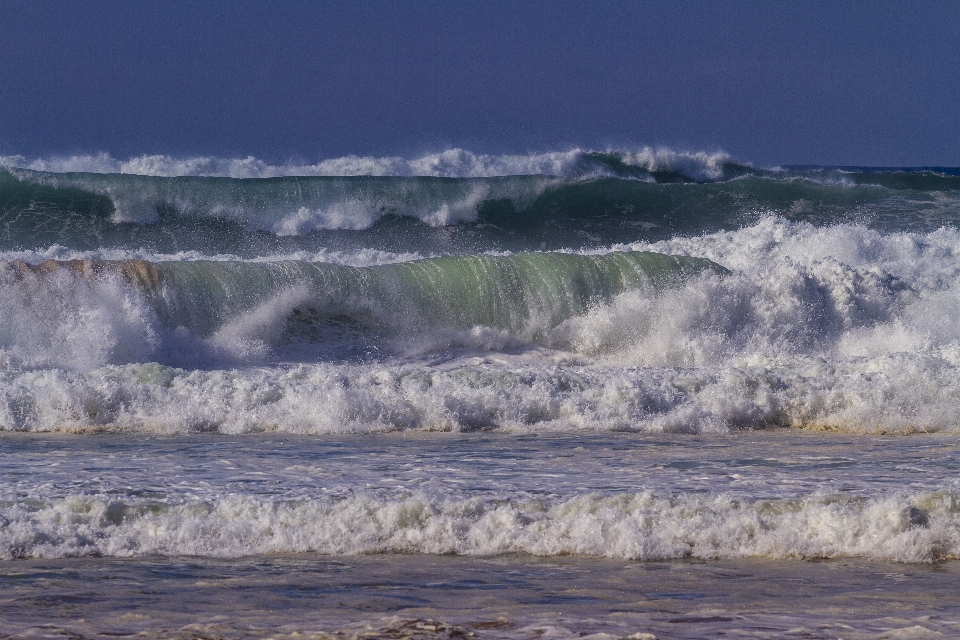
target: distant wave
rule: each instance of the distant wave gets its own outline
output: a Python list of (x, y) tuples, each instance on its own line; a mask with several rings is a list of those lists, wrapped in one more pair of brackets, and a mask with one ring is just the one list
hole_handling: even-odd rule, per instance
[(487, 155), (456, 148), (415, 158), (359, 156), (353, 155), (323, 160), (315, 164), (294, 163), (275, 165), (251, 156), (244, 158), (223, 158), (209, 157), (175, 158), (168, 155), (142, 155), (121, 161), (106, 153), (30, 159), (20, 155), (0, 157), (0, 166), (56, 173), (74, 172), (131, 174), (158, 177), (200, 177), (263, 178), (298, 176), (383, 176), (464, 178), (521, 175), (543, 175), (564, 177), (586, 175), (617, 175), (632, 169), (652, 173), (677, 173), (693, 181), (718, 180), (724, 178), (724, 165), (732, 161), (727, 154), (719, 151), (680, 152), (667, 148), (644, 147), (633, 151), (617, 150), (593, 151), (576, 148), (565, 151), (508, 155)]

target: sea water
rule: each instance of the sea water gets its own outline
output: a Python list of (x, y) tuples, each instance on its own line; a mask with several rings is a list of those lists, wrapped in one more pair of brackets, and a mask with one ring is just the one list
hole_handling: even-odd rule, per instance
[(45, 159), (3, 158), (0, 179), (0, 542), (3, 623), (18, 635), (109, 634), (260, 636), (274, 634), (518, 637), (653, 633), (661, 637), (700, 637), (721, 632), (751, 636), (874, 637), (882, 633), (955, 635), (960, 610), (948, 596), (960, 583), (954, 562), (960, 555), (960, 324), (960, 171), (951, 169), (759, 168), (722, 155), (645, 149), (491, 157), (455, 150), (417, 159), (348, 157), (305, 166), (275, 166), (256, 160), (82, 157)]

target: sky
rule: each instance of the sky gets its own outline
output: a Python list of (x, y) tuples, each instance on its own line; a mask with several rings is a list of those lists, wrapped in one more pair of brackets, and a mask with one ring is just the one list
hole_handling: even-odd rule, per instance
[(352, 154), (413, 156), (459, 146), (479, 153), (521, 153), (579, 148), (622, 149), (664, 145), (680, 150), (723, 150), (740, 160), (762, 164), (816, 164), (892, 166), (960, 166), (960, 1), (638, 2), (431, 2), (173, 1), (94, 1), (0, 0), (0, 154), (36, 157), (104, 152), (119, 158), (158, 153), (176, 156), (256, 157), (273, 162), (318, 160)]

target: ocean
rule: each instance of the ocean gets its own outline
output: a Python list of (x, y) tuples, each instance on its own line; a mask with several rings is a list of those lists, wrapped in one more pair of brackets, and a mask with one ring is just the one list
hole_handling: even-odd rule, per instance
[(721, 153), (642, 149), (489, 156), (458, 149), (416, 158), (345, 157), (308, 165), (244, 159), (86, 156), (0, 160), (0, 637), (451, 638), (947, 637), (960, 635), (960, 322), (960, 168), (758, 167)]

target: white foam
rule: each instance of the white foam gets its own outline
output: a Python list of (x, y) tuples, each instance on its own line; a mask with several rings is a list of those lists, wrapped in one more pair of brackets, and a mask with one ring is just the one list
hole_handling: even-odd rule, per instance
[(721, 151), (709, 152), (700, 151), (692, 153), (680, 152), (667, 148), (656, 148), (646, 147), (639, 151), (623, 153), (622, 158), (624, 164), (640, 167), (651, 172), (661, 172), (665, 171), (676, 172), (693, 179), (702, 181), (722, 179), (724, 175), (723, 165), (731, 160), (729, 155)]
[[(361, 230), (370, 228), (379, 220), (387, 206), (384, 202), (348, 199), (322, 208), (300, 207), (296, 212), (285, 216), (275, 224), (271, 225), (270, 230), (280, 236), (296, 236), (316, 230)], [(436, 208), (429, 207), (425, 210), (406, 210), (404, 214), (417, 218), (431, 226), (437, 227), (475, 221), (477, 217), (477, 207), (491, 191), (487, 185), (477, 184), (463, 197), (440, 203)], [(210, 211), (214, 215), (225, 217), (243, 218), (236, 212), (227, 215), (222, 211)]]
[(295, 501), (273, 501), (232, 494), (214, 500), (154, 501), (78, 495), (56, 500), (7, 503), (0, 507), (0, 557), (58, 557), (78, 555), (134, 556), (150, 554), (225, 557), (288, 552), (311, 552), (337, 555), (388, 552), (487, 555), (518, 552), (546, 556), (571, 554), (636, 559), (763, 557), (774, 558), (864, 557), (905, 563), (960, 558), (960, 523), (956, 510), (958, 495), (948, 492), (868, 498), (833, 494), (816, 494), (797, 499), (737, 499), (725, 495), (683, 494), (664, 496), (642, 491), (623, 495), (588, 494), (560, 501), (545, 499), (493, 500), (439, 493), (416, 493), (392, 499), (356, 493), (344, 499), (311, 499)]
[[(235, 433), (274, 431), (311, 434), (417, 430), (591, 431), (598, 430), (709, 433), (780, 426), (810, 427), (862, 433), (928, 431), (957, 432), (960, 417), (957, 353), (952, 358), (921, 354), (895, 354), (837, 362), (818, 358), (796, 358), (777, 366), (768, 363), (681, 369), (576, 366), (574, 360), (496, 356), (455, 357), (446, 364), (320, 365), (203, 370), (179, 369), (153, 364), (110, 366), (85, 373), (53, 369), (4, 372), (0, 378), (0, 428), (5, 430), (80, 431), (103, 428), (142, 433), (190, 433), (200, 431)], [(250, 337), (250, 329), (271, 328), (270, 318), (253, 317), (205, 342), (183, 337), (181, 348), (228, 363), (262, 356), (263, 339)]]
[(804, 222), (792, 222), (778, 216), (765, 216), (752, 225), (738, 230), (725, 231), (696, 237), (680, 237), (654, 243), (634, 243), (614, 246), (612, 250), (645, 250), (709, 258), (730, 268), (746, 271), (789, 260), (805, 265), (831, 258), (855, 268), (874, 268), (903, 277), (922, 279), (926, 276), (949, 279), (960, 271), (960, 231), (953, 228), (943, 228), (929, 233), (883, 232), (858, 224), (817, 226)]
[(41, 279), (31, 274), (18, 275), (0, 268), (0, 368), (11, 369), (54, 367), (82, 370), (110, 362), (127, 362), (151, 359), (159, 345), (159, 326), (155, 316), (139, 294), (116, 278), (104, 277), (95, 282), (87, 282), (63, 271)]
[[(210, 157), (176, 158), (166, 155), (145, 155), (122, 161), (106, 153), (31, 159), (21, 156), (0, 156), (0, 165), (55, 173), (78, 172), (134, 174), (148, 176), (212, 176), (242, 178), (263, 178), (287, 176), (387, 176), (490, 177), (518, 175), (577, 176), (604, 172), (599, 163), (591, 162), (588, 155), (595, 152), (579, 148), (553, 152), (499, 155), (479, 154), (458, 147), (414, 158), (361, 156), (353, 155), (324, 160), (315, 164), (294, 163), (274, 165), (252, 157), (230, 159)], [(712, 180), (723, 178), (723, 165), (731, 158), (723, 152), (681, 152), (666, 148), (643, 147), (638, 149), (609, 149), (601, 153), (614, 154), (625, 164), (652, 171), (675, 171), (693, 179)]]

